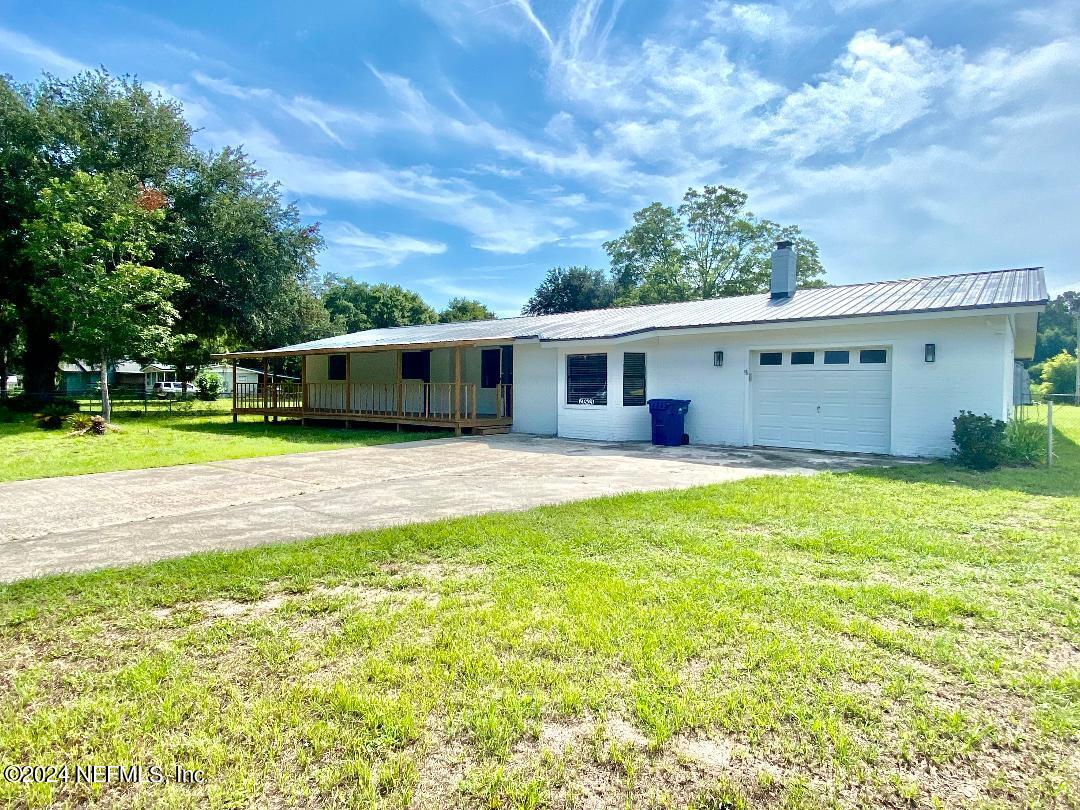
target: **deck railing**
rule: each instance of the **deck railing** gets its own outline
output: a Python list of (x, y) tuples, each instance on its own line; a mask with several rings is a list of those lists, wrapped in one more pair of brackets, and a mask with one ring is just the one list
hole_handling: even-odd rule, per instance
[(293, 383), (238, 383), (236, 387), (236, 410), (303, 414), (386, 418), (397, 417), (420, 420), (456, 422), (475, 420), (479, 418), (509, 418), (512, 414), (512, 385), (499, 385), (493, 389), (481, 389), (474, 383), (427, 383), (416, 381), (389, 383), (332, 381), (301, 384)]

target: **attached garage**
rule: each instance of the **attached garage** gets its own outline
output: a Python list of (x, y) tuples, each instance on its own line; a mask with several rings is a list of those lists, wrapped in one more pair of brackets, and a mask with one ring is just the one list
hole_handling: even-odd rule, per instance
[(891, 375), (890, 349), (882, 347), (775, 350), (753, 352), (751, 360), (751, 386), (753, 445), (870, 453), (890, 453)]

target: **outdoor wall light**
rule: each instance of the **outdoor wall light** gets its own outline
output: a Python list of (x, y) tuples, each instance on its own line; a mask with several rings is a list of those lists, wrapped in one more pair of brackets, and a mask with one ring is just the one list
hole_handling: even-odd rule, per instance
[(936, 356), (936, 344), (932, 343), (926, 343), (924, 350), (924, 362), (931, 363), (935, 362)]
[(714, 366), (719, 367), (723, 366), (724, 360), (724, 353), (721, 349), (713, 352), (713, 362)]

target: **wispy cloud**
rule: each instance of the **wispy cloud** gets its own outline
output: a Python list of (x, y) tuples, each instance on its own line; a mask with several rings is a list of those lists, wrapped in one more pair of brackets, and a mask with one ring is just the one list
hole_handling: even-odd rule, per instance
[(375, 234), (364, 231), (349, 222), (330, 222), (323, 225), (323, 232), (327, 245), (325, 262), (336, 268), (356, 270), (375, 268), (394, 268), (412, 256), (432, 256), (445, 253), (447, 249), (446, 243), (391, 233)]
[(221, 95), (247, 102), (269, 102), (279, 111), (300, 122), (318, 130), (330, 140), (339, 145), (344, 145), (344, 140), (337, 130), (338, 126), (343, 125), (369, 133), (379, 129), (381, 123), (378, 116), (342, 108), (302, 95), (288, 97), (268, 88), (244, 85), (222, 78), (209, 76), (196, 70), (190, 76), (197, 84)]
[(16, 54), (45, 69), (64, 74), (74, 74), (91, 68), (78, 60), (65, 55), (35, 40), (20, 33), (4, 28), (0, 28), (0, 50)]
[(574, 226), (573, 219), (541, 207), (508, 200), (493, 191), (482, 189), (464, 180), (440, 177), (427, 167), (391, 168), (379, 165), (355, 167), (289, 150), (268, 132), (255, 130), (244, 133), (224, 132), (217, 134), (224, 142), (243, 143), (250, 153), (290, 192), (314, 199), (331, 199), (370, 204), (389, 204), (413, 210), (432, 220), (452, 224), (470, 233), (472, 246), (485, 251), (514, 254), (524, 253), (542, 245), (556, 242), (566, 230)]
[(754, 40), (772, 42), (778, 44), (787, 44), (798, 41), (804, 43), (820, 36), (824, 30), (815, 25), (797, 21), (786, 7), (769, 3), (735, 3), (722, 0), (707, 11), (706, 18), (715, 30), (745, 35)]

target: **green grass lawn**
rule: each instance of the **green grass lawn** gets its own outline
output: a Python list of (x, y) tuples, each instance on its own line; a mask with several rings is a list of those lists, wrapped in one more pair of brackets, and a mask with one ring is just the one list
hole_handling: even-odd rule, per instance
[(121, 430), (101, 436), (71, 436), (69, 430), (40, 430), (30, 416), (0, 411), (0, 481), (29, 479), (293, 453), (441, 437), (451, 433), (381, 430), (347, 430), (340, 427), (305, 427), (296, 422), (264, 423), (261, 417), (243, 416), (233, 425), (226, 403), (212, 403), (210, 410), (171, 413), (160, 408), (145, 414), (137, 410), (118, 410), (112, 420)]
[(616, 497), (522, 513), (456, 520), (164, 562), (148, 566), (24, 582), (0, 588), (0, 764), (141, 763), (204, 769), (204, 785), (0, 785), (0, 800), (14, 806), (60, 803), (106, 807), (464, 806), (487, 807), (1078, 807), (1080, 797), (1080, 430), (1057, 436), (1057, 467), (975, 474), (940, 464), (798, 478), (769, 477), (680, 492)]

